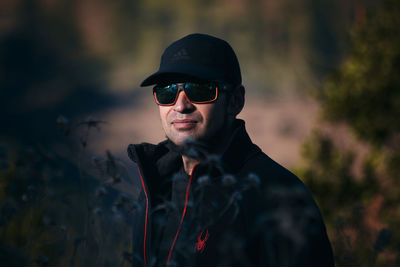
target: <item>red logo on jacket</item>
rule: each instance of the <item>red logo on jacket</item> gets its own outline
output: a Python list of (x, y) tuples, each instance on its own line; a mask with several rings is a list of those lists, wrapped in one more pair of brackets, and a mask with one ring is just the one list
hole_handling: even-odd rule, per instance
[(196, 250), (201, 253), (202, 253), (205, 247), (205, 243), (209, 237), (209, 233), (207, 228), (205, 231), (203, 229), (199, 235), (198, 235), (196, 244), (195, 245), (195, 252)]

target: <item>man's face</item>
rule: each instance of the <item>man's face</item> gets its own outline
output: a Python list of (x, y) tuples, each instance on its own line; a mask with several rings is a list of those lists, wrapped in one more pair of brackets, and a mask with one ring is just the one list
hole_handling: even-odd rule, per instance
[(190, 101), (182, 89), (178, 94), (175, 104), (171, 106), (159, 106), (160, 116), (162, 126), (166, 135), (171, 141), (177, 145), (181, 145), (187, 138), (192, 138), (195, 140), (201, 140), (206, 142), (225, 129), (227, 117), (226, 96), (223, 94), (219, 94), (218, 99), (214, 102), (202, 104), (195, 104)]

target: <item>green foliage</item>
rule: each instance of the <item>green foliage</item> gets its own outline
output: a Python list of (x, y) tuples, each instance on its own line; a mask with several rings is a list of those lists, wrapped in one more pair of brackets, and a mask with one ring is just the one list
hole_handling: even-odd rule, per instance
[(371, 262), (376, 262), (372, 256), (374, 252), (372, 248), (375, 241), (375, 237), (364, 223), (364, 219), (367, 207), (373, 197), (381, 191), (380, 184), (377, 176), (376, 169), (372, 167), (374, 159), (372, 155), (364, 160), (361, 177), (357, 177), (352, 171), (355, 161), (355, 152), (348, 150), (343, 151), (337, 148), (330, 137), (316, 130), (311, 137), (304, 143), (302, 153), (307, 161), (307, 166), (299, 169), (296, 171), (299, 176), (303, 178), (317, 200), (325, 219), (334, 249), (337, 266), (370, 266)]
[(303, 156), (306, 161), (306, 165), (298, 169), (297, 173), (302, 177), (317, 199), (324, 215), (334, 249), (337, 266), (400, 266), (400, 232), (398, 228), (400, 221), (400, 211), (398, 207), (400, 201), (399, 178), (400, 170), (399, 136), (400, 132), (400, 75), (400, 2), (390, 0), (384, 2), (378, 11), (367, 18), (367, 22), (354, 28), (352, 34), (353, 48), (343, 66), (336, 71), (328, 80), (319, 97), (323, 110), (324, 118), (332, 122), (344, 122), (356, 135), (358, 141), (368, 148), (366, 152), (362, 152), (356, 146), (343, 148), (338, 145), (338, 138), (333, 130), (327, 133), (317, 129), (303, 145)]
[[(325, 136), (316, 130), (311, 137), (303, 144), (303, 154), (306, 158), (310, 167), (300, 171), (299, 177), (306, 177), (308, 186), (317, 194), (324, 197), (319, 198), (325, 216), (332, 220), (339, 214), (347, 212), (348, 208), (346, 205), (350, 203), (354, 206), (362, 204), (362, 200), (368, 198), (378, 190), (378, 185), (374, 174), (365, 175), (365, 179), (357, 179), (352, 173), (351, 169), (354, 163), (354, 152), (350, 151), (338, 151), (328, 136)], [(324, 181), (320, 182), (322, 176)]]
[(359, 137), (377, 145), (384, 144), (400, 131), (400, 89), (400, 26), (400, 2), (392, 1), (386, 1), (382, 9), (364, 25), (354, 29), (352, 34), (353, 46), (352, 51), (342, 68), (328, 81), (321, 97), (326, 118), (333, 120), (342, 120), (348, 123)]

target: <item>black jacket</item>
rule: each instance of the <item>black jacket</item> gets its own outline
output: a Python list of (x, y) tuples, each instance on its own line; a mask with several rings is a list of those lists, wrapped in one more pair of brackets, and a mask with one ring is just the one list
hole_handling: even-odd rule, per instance
[(209, 155), (200, 149), (190, 148), (188, 152), (201, 159), (189, 177), (184, 171), (180, 152), (169, 140), (156, 145), (144, 143), (128, 146), (128, 153), (131, 159), (137, 163), (141, 177), (142, 191), (139, 197), (140, 208), (136, 214), (133, 238), (133, 266), (212, 266), (325, 267), (334, 266), (332, 251), (321, 214), (308, 189), (297, 177), (264, 154), (259, 147), (252, 143), (245, 129), (244, 122), (237, 119), (235, 130), (232, 135), (227, 149), (221, 156)]

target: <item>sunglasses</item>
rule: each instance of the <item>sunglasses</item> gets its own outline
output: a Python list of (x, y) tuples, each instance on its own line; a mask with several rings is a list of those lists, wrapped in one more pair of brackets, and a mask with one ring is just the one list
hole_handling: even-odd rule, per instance
[(179, 91), (182, 90), (184, 91), (188, 99), (193, 103), (200, 104), (213, 102), (213, 101), (217, 100), (219, 91), (225, 91), (229, 86), (225, 84), (216, 82), (202, 83), (186, 82), (188, 83), (176, 83), (165, 85), (156, 85), (153, 89), (153, 93), (155, 100), (158, 105), (165, 106), (170, 106), (175, 104)]

